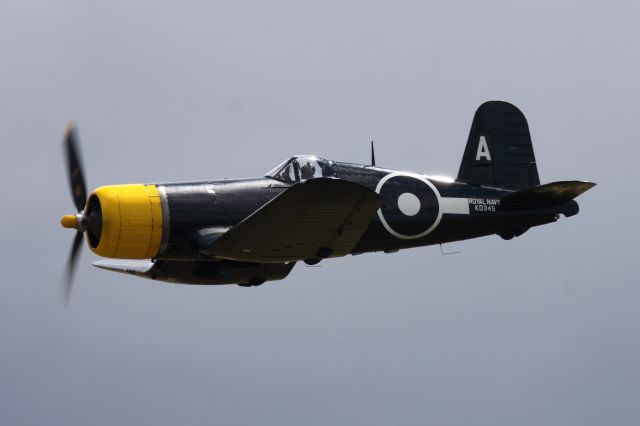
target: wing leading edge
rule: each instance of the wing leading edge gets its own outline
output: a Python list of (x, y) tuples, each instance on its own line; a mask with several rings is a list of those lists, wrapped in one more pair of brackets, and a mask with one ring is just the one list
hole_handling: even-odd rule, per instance
[(350, 253), (355, 246), (370, 223), (380, 205), (380, 196), (375, 192), (361, 185), (343, 180), (328, 178), (319, 178), (296, 184), (276, 197), (218, 238), (207, 247), (201, 247), (202, 253), (224, 259), (252, 262), (275, 263), (315, 258), (339, 257)]

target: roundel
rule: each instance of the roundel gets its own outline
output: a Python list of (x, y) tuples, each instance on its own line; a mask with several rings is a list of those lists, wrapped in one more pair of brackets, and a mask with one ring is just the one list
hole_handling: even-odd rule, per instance
[(395, 172), (387, 175), (380, 180), (375, 191), (381, 196), (382, 202), (378, 215), (383, 225), (388, 232), (398, 238), (405, 239), (415, 239), (427, 235), (437, 227), (441, 219), (442, 215), (440, 208), (440, 194), (434, 185), (423, 176), (415, 174), (402, 172)]

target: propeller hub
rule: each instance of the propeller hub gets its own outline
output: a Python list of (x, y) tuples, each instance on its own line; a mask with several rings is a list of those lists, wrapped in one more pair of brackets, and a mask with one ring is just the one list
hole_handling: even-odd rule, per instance
[(75, 215), (64, 215), (61, 220), (61, 223), (64, 228), (71, 229), (75, 229), (77, 224), (77, 220)]
[(61, 219), (61, 223), (64, 228), (71, 229), (75, 229), (81, 232), (85, 231), (87, 227), (87, 217), (82, 212), (74, 215), (64, 215)]

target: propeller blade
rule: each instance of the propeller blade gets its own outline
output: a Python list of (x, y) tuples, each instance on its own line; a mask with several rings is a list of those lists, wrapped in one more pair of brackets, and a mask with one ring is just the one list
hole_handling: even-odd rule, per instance
[(67, 264), (64, 276), (64, 294), (65, 302), (68, 303), (69, 301), (73, 285), (73, 279), (80, 251), (79, 251), (82, 245), (83, 236), (83, 232), (77, 232), (72, 245)]
[(63, 143), (64, 145), (67, 163), (67, 169), (72, 196), (75, 205), (78, 212), (82, 211), (85, 206), (87, 198), (87, 193), (84, 175), (79, 153), (76, 131), (76, 127), (74, 123), (70, 122), (65, 130)]

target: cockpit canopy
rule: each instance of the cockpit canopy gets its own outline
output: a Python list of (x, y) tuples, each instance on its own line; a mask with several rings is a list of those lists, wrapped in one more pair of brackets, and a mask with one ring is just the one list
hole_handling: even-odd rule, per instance
[(297, 182), (304, 181), (309, 179), (334, 176), (333, 163), (334, 162), (310, 155), (300, 155), (291, 158), (282, 163), (265, 175), (286, 182)]

